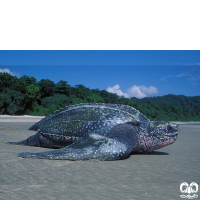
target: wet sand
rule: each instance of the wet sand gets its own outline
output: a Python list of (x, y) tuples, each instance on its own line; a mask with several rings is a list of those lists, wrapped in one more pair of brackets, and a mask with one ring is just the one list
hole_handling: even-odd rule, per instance
[[(33, 152), (39, 152), (49, 150), (43, 148), (13, 145), (5, 144), (9, 141), (19, 141), (26, 138), (31, 135), (35, 134), (35, 132), (26, 130), (35, 122), (22, 122), (23, 120), (19, 118), (18, 122), (12, 122), (0, 121), (0, 199), (4, 200), (21, 199), (29, 200), (46, 199), (51, 200), (55, 199), (64, 200), (113, 200), (154, 199), (158, 200), (163, 199), (181, 199), (180, 185), (183, 181), (189, 183), (195, 182), (200, 185), (200, 123), (188, 123), (180, 125), (181, 129), (178, 140), (172, 145), (163, 148), (147, 155), (143, 154), (133, 154), (127, 160), (98, 162), (84, 161), (68, 161), (22, 158), (18, 157), (17, 154), (24, 151)], [(198, 194), (200, 199), (200, 190)], [(29, 119), (36, 120), (30, 117)]]

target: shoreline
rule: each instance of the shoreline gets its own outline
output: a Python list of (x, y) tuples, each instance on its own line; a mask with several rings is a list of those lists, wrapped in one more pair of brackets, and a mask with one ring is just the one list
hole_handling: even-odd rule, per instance
[[(46, 116), (40, 116), (24, 115), (0, 115), (0, 122), (37, 122), (43, 118)], [(196, 122), (198, 121), (188, 121), (190, 122), (184, 121), (186, 122), (178, 121), (171, 121), (172, 123), (183, 124), (193, 123), (194, 124), (199, 124), (200, 122), (200, 121)]]
[(39, 118), (43, 117), (42, 118), (46, 116), (40, 116), (26, 115), (0, 115), (0, 119), (2, 117), (28, 117)]
[(37, 122), (41, 120), (41, 119), (45, 117), (46, 116), (38, 116), (24, 115), (18, 116), (4, 115), (0, 115), (0, 122)]

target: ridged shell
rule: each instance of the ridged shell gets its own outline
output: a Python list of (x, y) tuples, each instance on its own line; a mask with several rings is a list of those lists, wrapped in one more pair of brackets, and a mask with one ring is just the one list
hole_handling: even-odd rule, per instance
[(29, 128), (29, 130), (39, 130), (45, 133), (51, 133), (60, 135), (73, 136), (77, 136), (79, 137), (89, 133), (96, 133), (102, 135), (106, 135), (109, 129), (113, 127), (114, 125), (128, 123), (133, 123), (139, 125), (142, 132), (145, 132), (147, 125), (149, 121), (146, 117), (137, 110), (132, 107), (125, 105), (114, 104), (92, 103), (85, 104), (79, 104), (66, 107), (55, 112), (44, 118)]

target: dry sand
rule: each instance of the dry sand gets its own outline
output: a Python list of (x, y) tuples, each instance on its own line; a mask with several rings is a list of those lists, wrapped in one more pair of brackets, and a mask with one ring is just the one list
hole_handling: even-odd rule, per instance
[[(159, 200), (164, 199), (181, 199), (180, 185), (183, 181), (189, 183), (194, 182), (200, 185), (200, 123), (188, 123), (180, 125), (181, 129), (178, 140), (174, 144), (158, 150), (151, 154), (146, 155), (142, 154), (133, 154), (127, 160), (98, 162), (82, 161), (64, 161), (54, 160), (19, 158), (17, 154), (24, 151), (35, 152), (45, 151), (49, 149), (23, 146), (5, 144), (9, 141), (19, 141), (26, 138), (31, 135), (35, 134), (35, 132), (26, 130), (35, 122), (39, 120), (34, 117), (12, 117), (0, 116), (0, 200), (24, 199), (29, 200), (47, 199), (51, 200), (55, 199), (64, 200), (110, 200), (157, 199)], [(198, 194), (200, 199), (200, 190)]]

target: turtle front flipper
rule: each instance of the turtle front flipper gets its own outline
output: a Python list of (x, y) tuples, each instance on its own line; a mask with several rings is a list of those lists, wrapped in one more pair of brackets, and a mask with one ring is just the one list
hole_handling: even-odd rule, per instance
[(93, 160), (91, 159), (100, 160), (113, 160), (122, 159), (128, 157), (131, 152), (128, 151), (128, 149), (125, 144), (122, 143), (114, 139), (108, 138), (107, 137), (96, 134), (90, 134), (69, 146), (59, 149), (53, 151), (49, 151), (40, 153), (32, 153), (24, 152), (19, 154), (20, 157), (42, 158), (51, 159), (56, 159), (77, 160)]
[(69, 146), (59, 149), (52, 151), (43, 152), (39, 153), (32, 153), (24, 152), (19, 154), (20, 157), (28, 158), (26, 157), (35, 158), (39, 158), (60, 160), (115, 160), (124, 159), (128, 157), (135, 147), (136, 142), (135, 134), (132, 134), (139, 130), (134, 126), (127, 124), (122, 125), (118, 125), (112, 128), (106, 135), (107, 136), (103, 136), (96, 134), (91, 134), (87, 135)]

